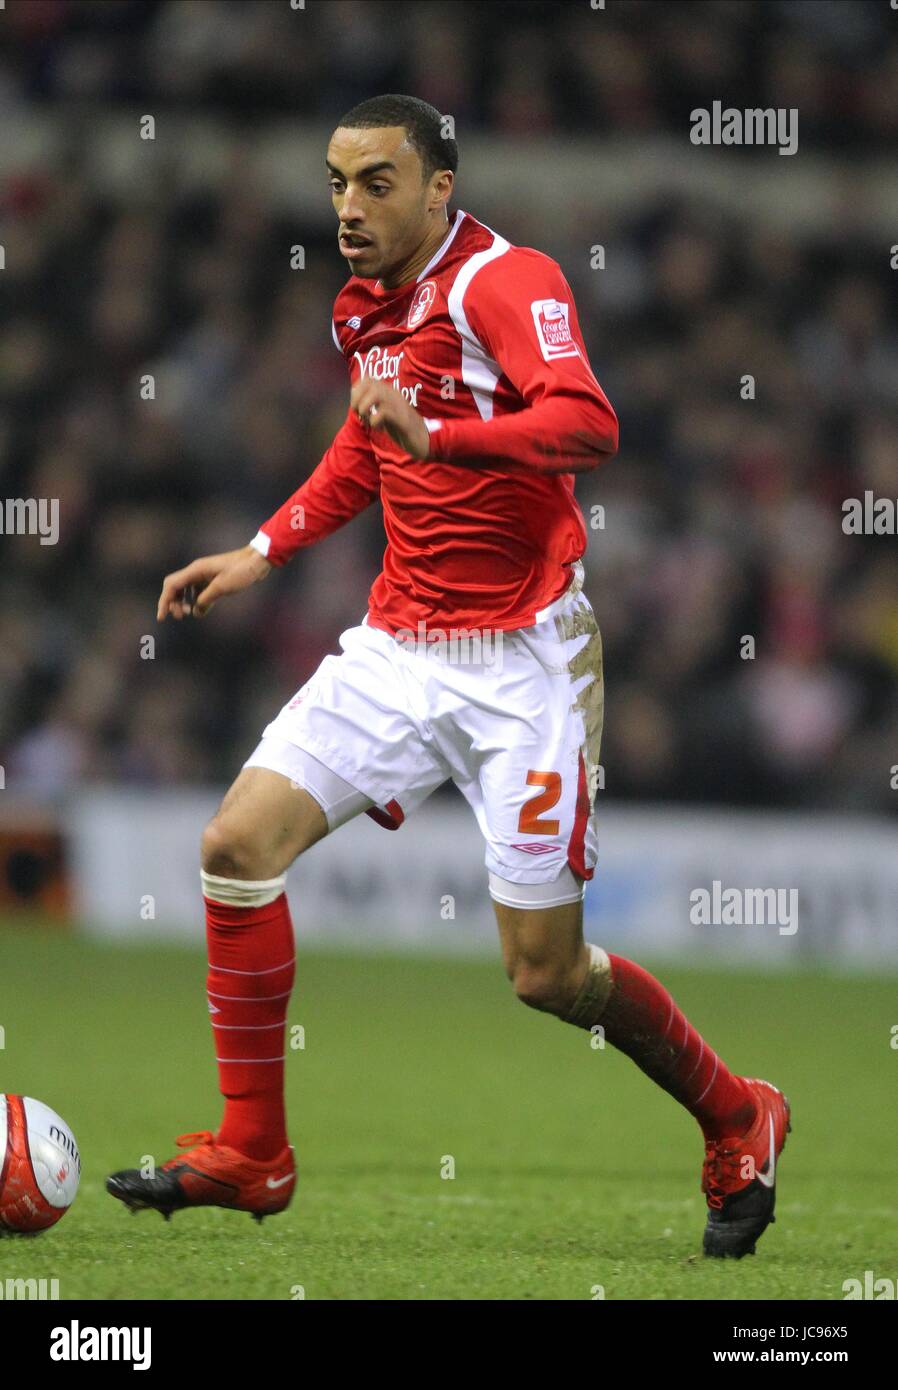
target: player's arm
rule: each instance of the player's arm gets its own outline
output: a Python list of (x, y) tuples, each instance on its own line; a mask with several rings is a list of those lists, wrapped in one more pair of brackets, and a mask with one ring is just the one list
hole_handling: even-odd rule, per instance
[(273, 565), (280, 566), (286, 563), (297, 550), (327, 537), (365, 509), (379, 496), (380, 484), (379, 466), (367, 431), (363, 428), (355, 411), (351, 407), (333, 442), (309, 477), (260, 529), (250, 544)]
[[(428, 458), (474, 467), (515, 466), (517, 470), (541, 472), (578, 472), (592, 469), (618, 452), (618, 422), (615, 412), (591, 370), (570, 287), (555, 262), (541, 254), (524, 252), (510, 252), (483, 267), (473, 279), (463, 302), (468, 323), (485, 350), (527, 403), (524, 409), (490, 418), (432, 419), (425, 421), (430, 437)], [(566, 315), (558, 312), (560, 305), (567, 305)]]
[[(162, 621), (170, 614), (177, 620), (191, 614), (202, 618), (215, 600), (228, 594), (240, 592), (269, 574), (271, 566), (252, 546), (248, 545), (233, 551), (198, 558), (185, 567), (166, 576), (157, 606), (157, 621)], [(194, 598), (197, 588), (200, 593)]]
[[(241, 591), (271, 572), (272, 567), (283, 566), (296, 550), (326, 537), (366, 508), (379, 494), (379, 470), (368, 435), (351, 409), (334, 440), (310, 476), (261, 528), (250, 544), (237, 550), (201, 558), (165, 577), (156, 615), (160, 622), (170, 613), (177, 619), (191, 613), (201, 618), (218, 598)], [(201, 589), (194, 600), (191, 595), (197, 586)]]

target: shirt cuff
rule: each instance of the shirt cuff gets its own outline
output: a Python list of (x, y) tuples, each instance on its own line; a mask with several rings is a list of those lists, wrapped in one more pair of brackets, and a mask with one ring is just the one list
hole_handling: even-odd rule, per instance
[(441, 419), (425, 418), (424, 422), (429, 434), (430, 444), (427, 461), (445, 461), (450, 440), (450, 431), (444, 428), (444, 424), (448, 423)]
[(269, 553), (271, 542), (271, 538), (260, 529), (248, 544), (256, 549), (265, 559), (269, 558)]

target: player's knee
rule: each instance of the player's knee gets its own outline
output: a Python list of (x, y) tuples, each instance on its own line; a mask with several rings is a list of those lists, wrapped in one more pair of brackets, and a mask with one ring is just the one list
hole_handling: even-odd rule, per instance
[(555, 1014), (563, 1013), (569, 1008), (571, 1000), (571, 985), (570, 972), (565, 963), (553, 960), (538, 963), (522, 961), (516, 963), (511, 974), (512, 983), (518, 999), (532, 1008)]
[(252, 846), (227, 822), (216, 816), (207, 825), (202, 836), (201, 853), (202, 868), (208, 873), (230, 878), (252, 879), (265, 877)]

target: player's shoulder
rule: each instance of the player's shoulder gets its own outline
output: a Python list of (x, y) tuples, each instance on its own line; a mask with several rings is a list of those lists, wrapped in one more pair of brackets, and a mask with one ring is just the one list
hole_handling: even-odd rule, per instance
[(516, 244), (486, 225), (471, 219), (475, 227), (469, 241), (471, 249), (467, 263), (467, 278), (470, 291), (475, 295), (485, 294), (492, 290), (501, 291), (511, 286), (552, 281), (563, 274), (559, 263), (546, 253), (534, 247)]

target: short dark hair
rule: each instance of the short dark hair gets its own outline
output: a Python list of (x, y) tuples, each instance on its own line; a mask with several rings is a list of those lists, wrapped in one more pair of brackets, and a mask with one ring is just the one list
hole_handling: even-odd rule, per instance
[(438, 169), (450, 169), (454, 174), (458, 166), (458, 148), (455, 139), (443, 135), (443, 117), (437, 109), (421, 99), (407, 95), (387, 94), (365, 100), (354, 107), (339, 120), (338, 127), (355, 128), (404, 127), (409, 140), (420, 156), (424, 180)]

